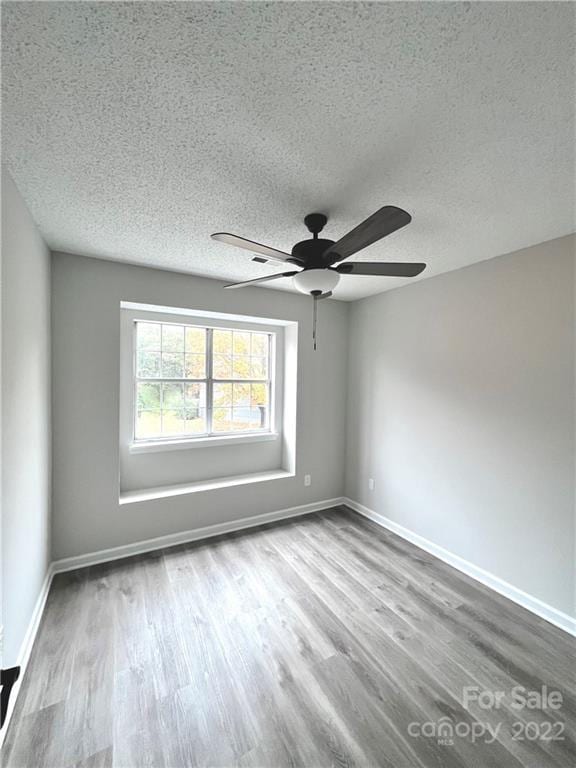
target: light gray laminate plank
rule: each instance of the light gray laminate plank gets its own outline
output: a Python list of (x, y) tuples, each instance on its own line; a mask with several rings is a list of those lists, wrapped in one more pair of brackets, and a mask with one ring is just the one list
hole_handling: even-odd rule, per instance
[(75, 764), (73, 768), (112, 768), (113, 764), (113, 750), (111, 746), (91, 755), (84, 760)]
[[(56, 574), (53, 580), (41, 623), (27, 669), (27, 684), (23, 690), (25, 697), (20, 697), (24, 712), (29, 713), (66, 699), (71, 690), (75, 645), (74, 635), (76, 626), (75, 618), (82, 610), (86, 575), (79, 572)], [(68, 632), (64, 637), (62, 627), (68, 627)]]

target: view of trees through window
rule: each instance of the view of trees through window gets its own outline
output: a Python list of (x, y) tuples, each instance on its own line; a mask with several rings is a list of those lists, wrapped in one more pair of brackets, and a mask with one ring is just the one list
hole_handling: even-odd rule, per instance
[(140, 440), (265, 431), (269, 430), (270, 410), (270, 333), (212, 328), (167, 323), (136, 321), (135, 438)]

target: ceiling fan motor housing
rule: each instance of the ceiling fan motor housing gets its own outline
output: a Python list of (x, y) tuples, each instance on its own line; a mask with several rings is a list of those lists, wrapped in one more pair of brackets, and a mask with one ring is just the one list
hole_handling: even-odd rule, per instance
[(321, 268), (326, 266), (326, 263), (322, 256), (327, 249), (335, 243), (331, 240), (315, 238), (302, 241), (296, 244), (292, 249), (291, 254), (293, 259), (301, 263), (307, 268)]

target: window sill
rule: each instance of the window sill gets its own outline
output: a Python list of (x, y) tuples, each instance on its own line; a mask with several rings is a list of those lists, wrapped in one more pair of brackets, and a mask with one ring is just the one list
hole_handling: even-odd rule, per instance
[(151, 441), (134, 442), (129, 445), (129, 454), (135, 454), (165, 451), (181, 450), (221, 446), (231, 446), (249, 443), (254, 443), (272, 441), (278, 439), (278, 433), (267, 432), (259, 434), (241, 434), (179, 440)]
[(119, 503), (121, 505), (149, 501), (191, 494), (196, 492), (209, 491), (267, 481), (291, 478), (295, 477), (295, 473), (287, 470), (274, 470), (270, 471), (239, 476), (234, 476), (180, 485), (160, 487), (135, 491), (120, 492)]

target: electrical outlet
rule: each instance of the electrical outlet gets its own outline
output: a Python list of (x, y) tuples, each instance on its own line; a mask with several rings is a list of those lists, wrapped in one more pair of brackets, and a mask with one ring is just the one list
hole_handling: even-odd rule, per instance
[(373, 478), (369, 478), (368, 481), (368, 487), (370, 491), (374, 491), (375, 486), (375, 482)]
[(311, 476), (310, 474), (306, 474), (304, 477), (304, 485), (307, 486), (311, 486)]

